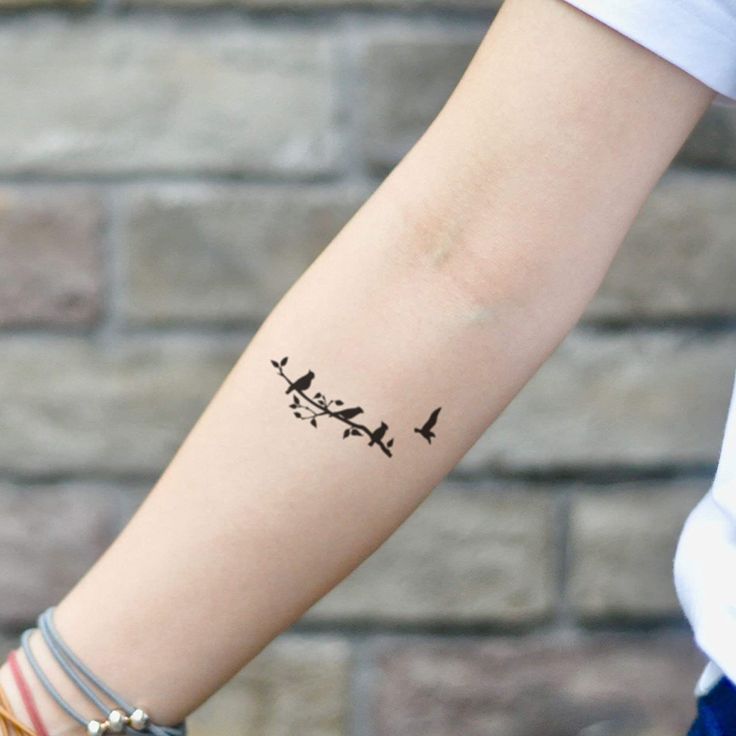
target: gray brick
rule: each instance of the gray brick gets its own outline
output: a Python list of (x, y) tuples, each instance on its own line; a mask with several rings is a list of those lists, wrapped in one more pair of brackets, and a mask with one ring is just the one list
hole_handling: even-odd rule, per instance
[(0, 172), (99, 173), (122, 172), (204, 172), (306, 174), (331, 170), (337, 161), (339, 144), (336, 131), (332, 47), (327, 35), (318, 30), (246, 28), (242, 22), (213, 26), (196, 19), (87, 17), (76, 19), (43, 16), (0, 27), (0, 94), (5, 112), (0, 120)]
[(444, 620), (463, 621), (500, 621), (517, 624), (548, 614), (555, 601), (555, 539), (553, 500), (548, 495), (520, 489), (505, 490), (485, 484), (475, 487), (450, 484), (435, 489), (391, 538), (350, 575), (311, 608), (305, 620), (337, 620), (346, 618), (367, 620), (440, 622)]
[(381, 35), (371, 40), (364, 52), (362, 62), (362, 73), (357, 114), (362, 127), (364, 155), (371, 167), (382, 172), (396, 164), (424, 132), (447, 100), (463, 73), (487, 29), (487, 23), (483, 23), (475, 30), (468, 32), (419, 32), (410, 28)]
[(350, 667), (350, 644), (337, 636), (309, 637), (286, 633), (276, 638), (239, 673), (187, 719), (191, 736), (226, 736), (249, 733), (259, 736), (290, 736), (297, 733), (303, 736), (343, 736), (347, 735), (348, 679)]
[(703, 665), (687, 635), (639, 635), (608, 635), (552, 638), (419, 640), (405, 643), (399, 639), (387, 637), (379, 655), (375, 702), (376, 736), (454, 736), (563, 736), (595, 734), (607, 736), (681, 736), (694, 717), (693, 687)]
[(572, 506), (570, 535), (571, 545), (570, 596), (575, 609), (587, 619), (654, 618), (682, 615), (674, 589), (672, 567), (677, 540), (687, 515), (708, 488), (702, 483), (696, 488), (685, 484), (652, 486), (639, 484), (617, 486), (602, 492), (581, 492), (575, 498)]
[(77, 339), (28, 338), (6, 338), (1, 347), (3, 358), (0, 370), (0, 471), (37, 476), (73, 473), (149, 475), (162, 471), (244, 347), (241, 340), (150, 339), (110, 345)]
[(367, 197), (369, 192), (342, 188), (269, 186), (265, 187), (181, 187), (139, 192), (133, 197), (123, 235), (127, 266), (127, 285), (123, 308), (131, 322), (148, 323), (262, 320)]
[(731, 167), (736, 166), (736, 109), (721, 106), (713, 105), (706, 112), (687, 140), (676, 158), (677, 162), (681, 163), (710, 166), (722, 166)]
[(0, 326), (53, 324), (89, 325), (99, 317), (102, 286), (101, 239), (104, 220), (101, 204), (98, 198), (83, 190), (64, 190), (0, 187)]
[(579, 327), (565, 341), (458, 464), (460, 469), (470, 473), (490, 468), (501, 469), (563, 470), (570, 467), (651, 466), (716, 463), (736, 366), (736, 340), (732, 335), (716, 334), (699, 337), (688, 333), (644, 331), (628, 334), (595, 334)]
[(124, 489), (94, 485), (73, 484), (25, 487), (1, 482), (0, 490), (0, 625), (30, 625), (38, 614), (48, 606), (57, 603), (107, 548), (122, 527), (129, 506)]
[(734, 236), (736, 232), (736, 212), (735, 203), (736, 179), (733, 175), (670, 170), (659, 183), (637, 217), (598, 293), (586, 313), (586, 317), (625, 318), (650, 317), (686, 317), (736, 314), (736, 291), (732, 287), (736, 277), (736, 260), (733, 256)]

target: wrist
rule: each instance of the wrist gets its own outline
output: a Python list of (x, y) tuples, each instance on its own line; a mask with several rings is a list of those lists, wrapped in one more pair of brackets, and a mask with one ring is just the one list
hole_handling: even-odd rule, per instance
[[(50, 694), (39, 679), (29, 661), (22, 647), (15, 649), (15, 661), (26, 689), (26, 698), (24, 699), (19, 683), (12, 670), (9, 661), (5, 661), (0, 668), (0, 683), (4, 689), (13, 712), (21, 723), (36, 731), (31, 715), (25, 701), (30, 699), (33, 704), (48, 736), (83, 736), (86, 732), (85, 727), (67, 713)], [(84, 716), (88, 715), (90, 705), (83, 695), (61, 670), (43, 641), (39, 631), (34, 629), (29, 640), (29, 646), (44, 673), (65, 701)], [(89, 718), (96, 717), (90, 713)]]

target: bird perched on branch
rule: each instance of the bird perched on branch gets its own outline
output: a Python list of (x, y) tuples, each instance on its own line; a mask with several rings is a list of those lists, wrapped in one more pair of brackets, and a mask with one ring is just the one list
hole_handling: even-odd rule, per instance
[(385, 434), (388, 428), (387, 422), (381, 422), (380, 426), (371, 433), (371, 440), (368, 444), (370, 446), (377, 442), (381, 440)]
[(426, 439), (429, 444), (431, 444), (431, 440), (436, 436), (432, 429), (436, 423), (441, 407), (434, 409), (427, 420), (421, 428), (414, 428), (414, 431), (418, 433)]
[(339, 410), (333, 413), (333, 416), (338, 418), (347, 420), (352, 418), (360, 414), (365, 410), (358, 406)]
[(294, 390), (298, 391), (302, 391), (306, 390), (310, 386), (315, 375), (313, 371), (309, 370), (306, 374), (297, 379), (286, 389), (285, 393), (287, 394)]

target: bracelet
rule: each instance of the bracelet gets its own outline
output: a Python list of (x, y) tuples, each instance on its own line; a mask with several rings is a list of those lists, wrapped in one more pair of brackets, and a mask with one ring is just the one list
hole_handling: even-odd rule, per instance
[(0, 728), (2, 731), (2, 736), (10, 736), (9, 724), (23, 736), (38, 736), (20, 721), (15, 714), (11, 707), (6, 694), (0, 683)]
[(32, 724), (39, 736), (48, 736), (48, 732), (38, 711), (33, 694), (27, 683), (17, 660), (16, 650), (12, 650), (9, 654), (7, 659), (10, 670), (16, 686)]
[[(143, 709), (130, 705), (104, 683), (76, 656), (58, 634), (53, 622), (53, 611), (56, 607), (52, 606), (38, 616), (38, 627), (48, 647), (63, 670), (80, 690), (107, 716), (104, 720), (86, 718), (67, 703), (54, 687), (43, 671), (30, 648), (29, 640), (32, 630), (28, 628), (21, 636), (21, 644), (29, 662), (44, 687), (59, 705), (75, 720), (85, 727), (88, 736), (101, 736), (108, 733), (115, 734), (127, 733), (132, 734), (145, 733), (157, 736), (186, 736), (187, 730), (185, 720), (174, 726), (162, 726), (154, 723)], [(77, 670), (101, 691), (108, 695), (117, 706), (110, 711), (108, 705), (87, 685), (73, 668)]]

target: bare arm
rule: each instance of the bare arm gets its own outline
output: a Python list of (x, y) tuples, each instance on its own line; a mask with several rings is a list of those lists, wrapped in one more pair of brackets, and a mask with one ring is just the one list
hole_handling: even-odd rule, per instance
[[(60, 604), (56, 619), (60, 633), (89, 665), (132, 702), (145, 704), (156, 721), (173, 724), (185, 717), (368, 556), (407, 518), (506, 406), (575, 323), (598, 286), (636, 212), (714, 96), (702, 83), (560, 0), (507, 0), (455, 91), (425, 134), (269, 315), (145, 502), (113, 545)], [(67, 718), (37, 685), (38, 699), (59, 734)], [(316, 427), (290, 407), (296, 393), (316, 418)], [(111, 580), (132, 580), (124, 596), (108, 595)], [(316, 393), (346, 402), (322, 413)], [(336, 409), (362, 408), (346, 422)], [(287, 394), (286, 388), (311, 370), (309, 379)], [(437, 407), (435, 426), (419, 431)], [(38, 637), (33, 648), (47, 662)]]

